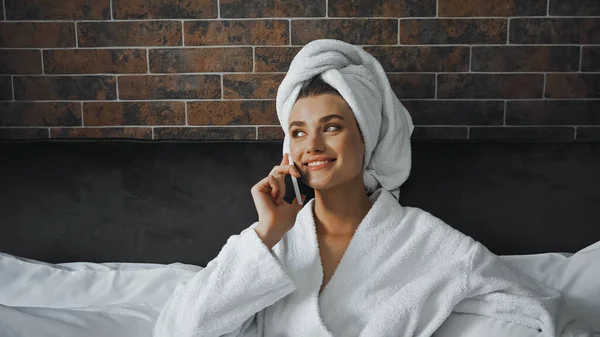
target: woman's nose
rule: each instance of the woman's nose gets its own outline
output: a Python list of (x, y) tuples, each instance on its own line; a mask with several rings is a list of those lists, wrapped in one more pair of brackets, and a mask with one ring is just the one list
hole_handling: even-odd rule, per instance
[(306, 151), (309, 152), (314, 152), (323, 151), (324, 149), (324, 141), (322, 135), (315, 133), (316, 134), (309, 135), (309, 136), (306, 143)]

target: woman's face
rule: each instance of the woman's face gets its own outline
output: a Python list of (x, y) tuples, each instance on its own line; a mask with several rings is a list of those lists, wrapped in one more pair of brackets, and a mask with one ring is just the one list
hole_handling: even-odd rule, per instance
[[(291, 111), (289, 128), (291, 157), (298, 166), (305, 183), (315, 189), (326, 189), (351, 180), (362, 174), (365, 146), (358, 125), (350, 107), (342, 97), (334, 94), (323, 94), (317, 96), (307, 97), (297, 100)], [(308, 163), (316, 159), (331, 159), (335, 161), (319, 166), (309, 166)]]

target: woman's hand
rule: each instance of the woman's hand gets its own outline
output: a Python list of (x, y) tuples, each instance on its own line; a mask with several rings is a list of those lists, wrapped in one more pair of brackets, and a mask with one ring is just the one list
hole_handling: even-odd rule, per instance
[[(269, 175), (251, 188), (252, 195), (258, 215), (259, 223), (255, 230), (268, 247), (270, 248), (280, 241), (284, 234), (294, 226), (297, 215), (302, 208), (295, 197), (291, 204), (284, 201), (285, 191), (285, 185), (284, 178), (287, 173), (300, 179), (300, 174), (295, 166), (289, 162), (288, 154), (286, 152), (280, 165), (274, 167)], [(306, 199), (306, 195), (302, 195), (302, 201)]]

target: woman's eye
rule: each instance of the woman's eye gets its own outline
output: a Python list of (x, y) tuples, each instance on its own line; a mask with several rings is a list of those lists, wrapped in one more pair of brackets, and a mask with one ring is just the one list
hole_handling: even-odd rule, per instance
[[(334, 128), (333, 132), (340, 129), (340, 127), (336, 125), (328, 125), (327, 127), (326, 125), (325, 131), (327, 131), (331, 129), (329, 128)], [(294, 137), (298, 137), (299, 136), (298, 133), (303, 133), (303, 131), (299, 130), (294, 130), (296, 131), (292, 131), (291, 135)]]
[(327, 130), (332, 127), (338, 129), (340, 128), (336, 125), (330, 125), (326, 127), (326, 131)]

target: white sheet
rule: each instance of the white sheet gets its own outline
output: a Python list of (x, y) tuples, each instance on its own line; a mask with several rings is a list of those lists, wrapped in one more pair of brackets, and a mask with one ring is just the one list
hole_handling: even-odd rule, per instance
[[(177, 263), (168, 265), (157, 264), (107, 263), (102, 264), (81, 262), (58, 264), (51, 264), (0, 253), (0, 336), (5, 337), (107, 337), (148, 337), (160, 310), (178, 283), (188, 280), (204, 268)], [(600, 241), (573, 255), (556, 253), (501, 257), (514, 267), (550, 286), (558, 286), (569, 303), (575, 305), (595, 328), (596, 336), (600, 337), (597, 325), (600, 321), (600, 277), (600, 263)], [(503, 337), (536, 337), (535, 333), (528, 328), (480, 316), (453, 314), (436, 333), (436, 337), (470, 336)]]
[(203, 268), (177, 263), (168, 265), (154, 264), (112, 263), (101, 264), (80, 262), (76, 263), (52, 264), (0, 253), (0, 337), (7, 337), (132, 337), (151, 337), (151, 332), (159, 312), (179, 282), (189, 279)]

